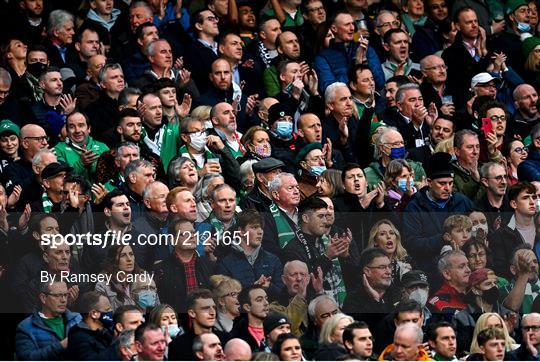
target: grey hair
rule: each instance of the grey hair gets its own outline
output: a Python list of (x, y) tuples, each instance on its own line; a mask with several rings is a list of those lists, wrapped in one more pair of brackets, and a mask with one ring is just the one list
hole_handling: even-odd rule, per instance
[(458, 149), (460, 149), (463, 145), (465, 136), (472, 136), (478, 139), (478, 134), (471, 130), (467, 129), (463, 129), (455, 133), (454, 138), (454, 147)]
[(442, 60), (442, 58), (436, 55), (432, 54), (430, 54), (420, 60), (420, 68), (421, 70), (425, 70), (426, 68), (427, 59), (431, 57), (435, 57)]
[(223, 176), (219, 174), (211, 173), (207, 173), (200, 179), (199, 180), (195, 188), (194, 195), (196, 199), (197, 202), (201, 202), (206, 201), (210, 198), (208, 197), (210, 196), (206, 195), (210, 181), (215, 178), (220, 178), (224, 180)]
[(379, 149), (379, 146), (385, 143), (385, 137), (390, 131), (394, 131), (399, 133), (398, 129), (394, 127), (384, 127), (382, 130), (377, 136), (375, 140), (374, 157), (377, 161), (378, 160), (382, 157), (382, 154)]
[(116, 151), (115, 160), (117, 160), (117, 161), (121, 158), (121, 154), (124, 149), (127, 148), (135, 148), (140, 156), (140, 147), (136, 144), (132, 142), (124, 142), (117, 147)]
[(327, 87), (324, 94), (324, 98), (326, 103), (333, 102), (335, 99), (337, 90), (342, 87), (348, 88), (346, 84), (341, 82), (334, 82)]
[(153, 189), (157, 186), (161, 185), (159, 184), (166, 186), (165, 184), (159, 181), (155, 181), (151, 183), (150, 183), (144, 188), (142, 196), (144, 200), (145, 199), (150, 198), (150, 197), (153, 193)]
[(418, 343), (422, 343), (423, 341), (423, 337), (424, 335), (422, 330), (416, 323), (412, 322), (407, 322), (402, 324), (401, 324), (396, 328), (395, 335), (401, 332), (406, 331), (413, 331), (415, 335), (416, 342)]
[[(518, 101), (522, 99), (522, 98), (520, 95), (520, 91), (524, 88), (528, 86), (534, 89), (534, 87), (532, 87), (532, 85), (525, 83), (518, 85), (514, 90), (512, 94), (513, 99), (514, 101)], [(535, 91), (536, 93), (536, 90)]]
[(142, 159), (138, 159), (130, 162), (126, 167), (124, 172), (124, 176), (126, 180), (127, 180), (130, 174), (134, 172), (138, 172), (139, 167), (140, 168), (152, 168), (154, 167), (152, 163), (146, 160)]
[(449, 269), (451, 265), (450, 260), (452, 257), (461, 256), (466, 256), (466, 255), (463, 251), (459, 250), (452, 250), (447, 252), (441, 256), (438, 262), (438, 269), (441, 274), (445, 271)]
[(212, 193), (210, 197), (211, 200), (214, 201), (216, 200), (217, 194), (220, 191), (224, 189), (229, 189), (235, 193), (236, 196), (236, 191), (229, 185), (225, 183), (215, 187), (212, 191)]
[(145, 8), (145, 10), (150, 14), (148, 15), (153, 16), (153, 11), (146, 1), (134, 1), (129, 8), (130, 12), (132, 9), (139, 8)]
[(139, 96), (143, 93), (142, 92), (139, 88), (131, 87), (125, 87), (120, 94), (118, 98), (118, 105), (120, 106), (124, 106), (128, 105), (129, 101), (129, 96), (131, 95), (135, 95)]
[(3, 84), (8, 86), (9, 87), (11, 86), (12, 82), (12, 78), (9, 72), (5, 69), (1, 67), (0, 68), (0, 84)]
[(183, 134), (189, 134), (189, 125), (194, 122), (199, 122), (203, 124), (204, 126), (204, 122), (201, 119), (190, 116), (187, 116), (180, 124), (180, 133)]
[(290, 177), (294, 178), (294, 175), (290, 173), (284, 172), (282, 172), (274, 177), (268, 184), (268, 189), (271, 193), (273, 192), (277, 192), (282, 185), (282, 179), (285, 177)]
[(57, 30), (57, 29), (62, 27), (69, 21), (74, 22), (74, 16), (70, 13), (64, 10), (57, 9), (53, 11), (49, 14), (47, 32), (47, 34), (49, 37), (53, 35), (53, 31)]
[(149, 43), (145, 48), (143, 53), (147, 56), (155, 56), (156, 54), (156, 45), (160, 42), (166, 42), (168, 45), (168, 41), (164, 39), (158, 39)]
[(483, 164), (480, 169), (479, 171), (481, 178), (488, 178), (490, 173), (491, 169), (498, 166), (503, 168), (504, 170), (504, 166), (499, 163), (495, 162), (488, 162), (484, 164)]
[(380, 16), (385, 14), (389, 14), (396, 18), (394, 14), (391, 11), (387, 10), (383, 10), (379, 12), (375, 20), (375, 24), (376, 26), (380, 25), (379, 20)]
[(309, 273), (309, 271), (308, 267), (306, 263), (299, 260), (292, 260), (287, 262), (286, 262), (283, 268), (283, 272), (285, 273), (292, 265), (299, 265), (306, 269)]
[(308, 307), (308, 314), (309, 318), (313, 321), (315, 320), (315, 312), (317, 305), (321, 302), (325, 300), (328, 300), (332, 302), (337, 306), (339, 306), (338, 305), (334, 298), (329, 295), (325, 294), (321, 295), (320, 295), (312, 300), (309, 304)]
[(169, 185), (177, 185), (177, 176), (178, 176), (183, 165), (187, 162), (193, 162), (190, 158), (182, 156), (181, 157), (177, 157), (172, 160), (169, 165), (167, 172), (168, 177)]
[(253, 173), (252, 166), (254, 163), (258, 162), (257, 160), (253, 159), (252, 160), (248, 160), (244, 162), (240, 165), (240, 173), (241, 181), (244, 182), (247, 178), (250, 173)]
[(133, 329), (125, 329), (118, 335), (117, 339), (119, 347), (128, 347), (133, 343), (135, 334), (135, 330)]
[(105, 79), (105, 78), (107, 71), (111, 70), (115, 70), (119, 69), (123, 72), (121, 65), (118, 63), (112, 63), (110, 64), (106, 64), (100, 69), (98, 77), (99, 82), (103, 82)]
[(416, 90), (420, 91), (420, 89), (418, 85), (414, 83), (406, 83), (402, 85), (397, 89), (396, 96), (395, 95), (396, 102), (403, 102), (403, 101), (405, 97), (405, 92), (409, 90)]
[(55, 156), (57, 155), (50, 149), (42, 149), (37, 152), (32, 159), (32, 164), (33, 166), (37, 166), (40, 164), (41, 164), (43, 157), (45, 154), (52, 154)]

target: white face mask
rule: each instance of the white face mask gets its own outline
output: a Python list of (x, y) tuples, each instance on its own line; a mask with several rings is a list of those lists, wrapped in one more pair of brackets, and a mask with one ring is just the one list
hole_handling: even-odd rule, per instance
[(422, 307), (426, 307), (425, 306), (427, 302), (428, 296), (427, 290), (426, 290), (422, 288), (419, 288), (415, 290), (409, 295), (409, 300), (414, 300), (419, 303)]
[(191, 134), (190, 135), (191, 146), (198, 151), (202, 151), (204, 148), (207, 142), (207, 137), (205, 133), (199, 135)]
[(540, 198), (537, 198), (535, 201), (536, 212), (540, 212)]
[(213, 124), (212, 121), (208, 120), (204, 121), (204, 126), (206, 130), (213, 128)]
[(478, 234), (479, 230), (483, 230), (484, 235), (485, 237), (488, 233), (488, 226), (485, 224), (478, 224), (471, 227), (471, 236), (474, 238), (476, 238)]

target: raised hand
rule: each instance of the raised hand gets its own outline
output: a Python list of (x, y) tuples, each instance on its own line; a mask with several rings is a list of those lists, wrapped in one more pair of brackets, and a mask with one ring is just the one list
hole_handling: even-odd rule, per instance
[(70, 94), (64, 94), (60, 96), (60, 99), (59, 104), (62, 109), (62, 114), (66, 115), (72, 113), (74, 110), (76, 106), (76, 102), (77, 98), (73, 98)]
[(103, 184), (99, 183), (97, 184), (93, 184), (91, 188), (91, 191), (94, 196), (94, 203), (99, 205), (106, 195), (107, 195), (108, 191)]
[[(192, 97), (187, 93), (185, 93), (181, 104), (180, 105), (176, 99), (175, 100), (175, 112), (178, 116), (181, 120), (182, 119), (188, 115), (191, 108), (192, 102)], [(177, 121), (173, 120), (173, 123)]]
[(9, 197), (8, 196), (7, 205), (10, 207), (14, 206), (19, 200), (22, 192), (22, 188), (20, 185), (16, 185), (13, 190)]

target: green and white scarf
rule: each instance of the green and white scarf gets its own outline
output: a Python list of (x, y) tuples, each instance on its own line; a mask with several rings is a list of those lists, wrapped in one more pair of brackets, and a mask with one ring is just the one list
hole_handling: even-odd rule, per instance
[[(325, 281), (327, 281), (331, 289), (330, 290), (331, 294), (338, 303), (341, 308), (346, 297), (346, 292), (341, 265), (338, 257), (335, 257), (332, 261), (333, 266), (331, 271), (327, 273), (324, 277)], [(320, 240), (316, 245), (320, 253), (325, 253), (327, 247), (331, 240), (328, 235), (323, 235)]]
[(42, 204), (44, 212), (45, 213), (51, 213), (53, 205), (52, 201), (50, 199), (47, 194), (47, 192), (43, 192), (41, 199), (42, 199)]
[(290, 241), (295, 238), (295, 232), (288, 221), (287, 218), (275, 203), (272, 203), (269, 208), (272, 215), (275, 221), (277, 229), (278, 234), (278, 238), (279, 244), (281, 249), (285, 248)]

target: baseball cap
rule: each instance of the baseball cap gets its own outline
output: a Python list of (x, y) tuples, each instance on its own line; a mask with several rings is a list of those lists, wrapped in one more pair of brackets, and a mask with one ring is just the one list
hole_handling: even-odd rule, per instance
[(20, 134), (20, 128), (13, 122), (11, 120), (5, 119), (0, 122), (0, 135), (7, 132), (11, 132), (17, 135), (18, 137)]

